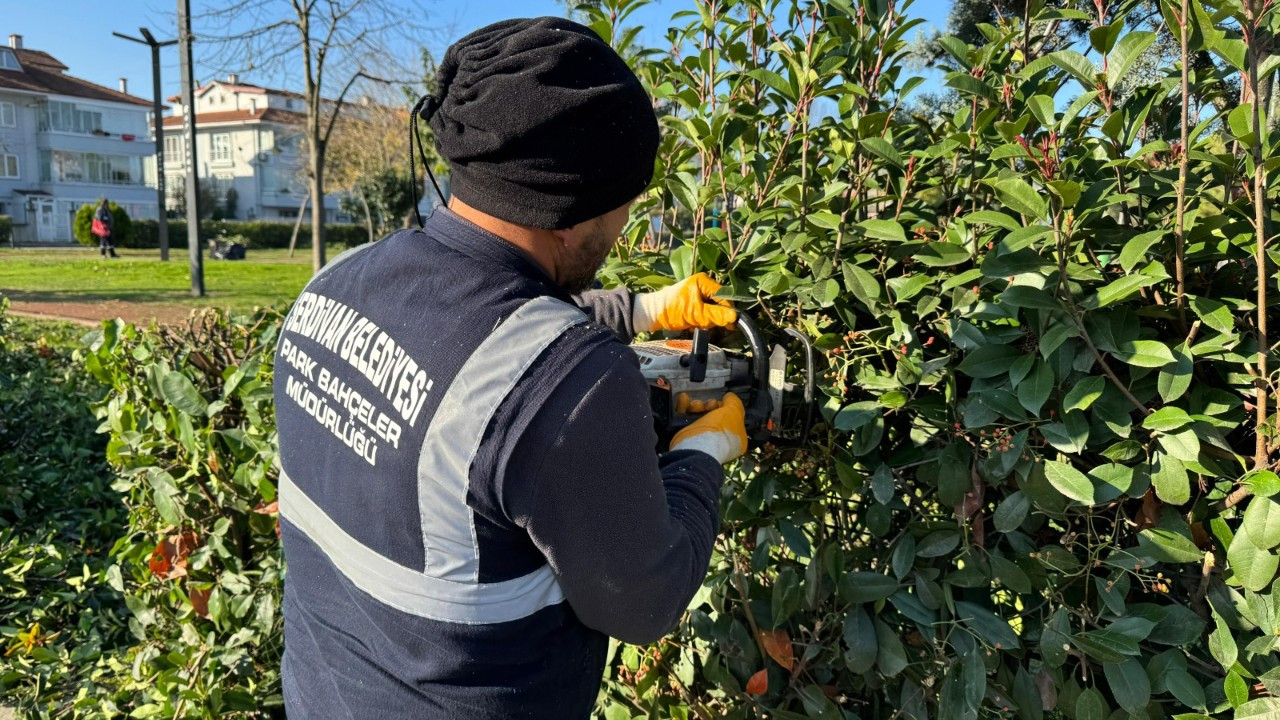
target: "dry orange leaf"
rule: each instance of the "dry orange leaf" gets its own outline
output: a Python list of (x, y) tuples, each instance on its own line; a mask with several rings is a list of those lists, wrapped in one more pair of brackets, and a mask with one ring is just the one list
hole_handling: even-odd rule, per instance
[(194, 611), (199, 617), (205, 618), (209, 618), (208, 608), (208, 604), (211, 593), (211, 589), (191, 589), (189, 595)]
[(760, 631), (762, 645), (769, 656), (788, 671), (792, 670), (794, 663), (793, 647), (788, 635), (785, 630)]
[(172, 569), (170, 561), (164, 550), (165, 541), (162, 540), (156, 547), (150, 557), (149, 562), (149, 569), (153, 574), (161, 579), (167, 579)]
[(198, 537), (193, 531), (167, 536), (158, 543), (149, 560), (149, 568), (154, 575), (162, 580), (182, 577), (187, 574), (187, 558), (193, 550), (199, 547)]
[(1212, 541), (1202, 522), (1192, 524), (1191, 529), (1192, 539), (1196, 546), (1203, 550), (1209, 550), (1212, 546)]
[(1137, 529), (1140, 531), (1148, 528), (1157, 526), (1160, 522), (1164, 503), (1157, 498), (1153, 490), (1149, 489), (1143, 497), (1141, 509), (1137, 521)]
[(762, 669), (753, 675), (749, 680), (746, 686), (746, 693), (754, 695), (763, 695), (768, 689), (768, 677), (767, 670)]
[(265, 514), (269, 515), (278, 513), (279, 505), (279, 501), (274, 501), (270, 503), (261, 502), (253, 508), (254, 513)]

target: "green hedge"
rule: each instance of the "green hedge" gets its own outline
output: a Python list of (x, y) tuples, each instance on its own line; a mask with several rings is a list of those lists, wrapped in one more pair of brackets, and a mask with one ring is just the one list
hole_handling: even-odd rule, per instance
[(9, 243), (12, 239), (12, 217), (5, 215), (0, 215), (0, 243)]
[[(240, 236), (246, 240), (250, 248), (288, 248), (294, 224), (290, 222), (201, 220), (201, 238), (203, 242), (220, 237)], [(364, 227), (354, 224), (330, 224), (326, 226), (328, 243), (351, 247), (367, 242), (368, 236)], [(123, 247), (140, 248), (159, 248), (157, 221), (148, 219), (133, 220), (133, 231), (129, 242)], [(187, 223), (183, 220), (168, 220), (170, 247), (187, 247)], [(310, 224), (299, 230), (298, 247), (310, 247)]]
[[(98, 247), (101, 238), (91, 233), (92, 222), (98, 207), (96, 203), (82, 205), (76, 213), (73, 223), (73, 236), (79, 244), (90, 247)], [(108, 204), (113, 220), (111, 237), (114, 245), (120, 247), (129, 247), (132, 241), (134, 224), (126, 211), (113, 201)]]

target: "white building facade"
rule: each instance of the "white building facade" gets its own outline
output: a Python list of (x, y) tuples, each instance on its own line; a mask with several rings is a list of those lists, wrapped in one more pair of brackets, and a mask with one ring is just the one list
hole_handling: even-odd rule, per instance
[[(195, 95), (198, 177), (215, 204), (218, 215), (225, 219), (248, 220), (293, 221), (300, 215), (310, 218), (310, 204), (302, 208), (308, 192), (306, 171), (307, 157), (303, 141), (306, 102), (301, 94), (241, 83), (235, 74), (196, 89)], [(170, 211), (181, 207), (187, 156), (183, 133), (186, 111), (181, 96), (169, 97), (174, 113), (164, 119), (164, 168), (169, 195), (167, 203)], [(326, 194), (326, 222), (348, 220), (337, 210), (338, 196)], [(233, 201), (227, 201), (231, 189)]]
[(153, 172), (154, 145), (150, 133), (151, 101), (129, 95), (124, 80), (117, 91), (66, 74), (68, 68), (47, 53), (24, 48), (21, 35), (11, 35), (7, 46), (0, 46), (0, 214), (12, 217), (15, 242), (22, 244), (66, 244), (72, 242), (72, 221), (79, 208), (105, 197), (122, 206), (134, 218), (158, 218), (158, 211)]

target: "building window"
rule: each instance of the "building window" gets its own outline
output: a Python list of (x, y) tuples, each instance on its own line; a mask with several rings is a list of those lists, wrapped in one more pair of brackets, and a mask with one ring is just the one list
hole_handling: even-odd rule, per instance
[(95, 111), (79, 109), (74, 103), (54, 101), (50, 101), (40, 104), (40, 130), (89, 134), (103, 132), (103, 113)]
[(183, 138), (179, 136), (164, 136), (164, 162), (167, 164), (183, 162)]
[(300, 133), (292, 132), (286, 130), (282, 130), (274, 137), (274, 145), (277, 150), (283, 153), (295, 153), (299, 151), (301, 145), (302, 137)]
[(102, 113), (77, 109), (75, 112), (75, 124), (76, 132), (89, 133), (103, 132)]
[(226, 133), (222, 133), (212, 135), (212, 161), (217, 162), (229, 162), (231, 159), (231, 145), (230, 134)]
[(14, 154), (0, 154), (0, 178), (15, 179), (19, 178), (19, 157)]
[(9, 127), (16, 127), (16, 107), (14, 103), (10, 102), (0, 102), (0, 126)]
[(22, 68), (11, 49), (5, 48), (0, 48), (0, 69), (14, 70), (21, 71)]
[(291, 165), (272, 164), (261, 166), (258, 171), (258, 182), (263, 192), (282, 194), (295, 194), (303, 192), (297, 177), (297, 168)]
[(58, 182), (145, 186), (142, 158), (137, 156), (113, 155), (52, 150), (40, 150), (40, 173), (42, 182)]

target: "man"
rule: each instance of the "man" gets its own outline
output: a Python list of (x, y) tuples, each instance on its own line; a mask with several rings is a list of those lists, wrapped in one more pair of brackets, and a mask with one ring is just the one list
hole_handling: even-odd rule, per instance
[(586, 27), (561, 19), (510, 20), (479, 30), (450, 47), (439, 69), (439, 89), (425, 111), (451, 172), (453, 199), (418, 231), (403, 231), (343, 255), (312, 280), (285, 321), (275, 362), (282, 528), (286, 558), (284, 692), (289, 718), (585, 718), (598, 693), (609, 635), (633, 643), (653, 642), (673, 628), (705, 576), (717, 527), (722, 465), (746, 451), (743, 406), (734, 395), (675, 437), (668, 452), (656, 454), (648, 390), (628, 343), (633, 332), (733, 324), (735, 311), (710, 300), (719, 287), (704, 275), (634, 299), (623, 290), (583, 294), (624, 226), (631, 202), (651, 180), (659, 131), (649, 98), (623, 61)]

